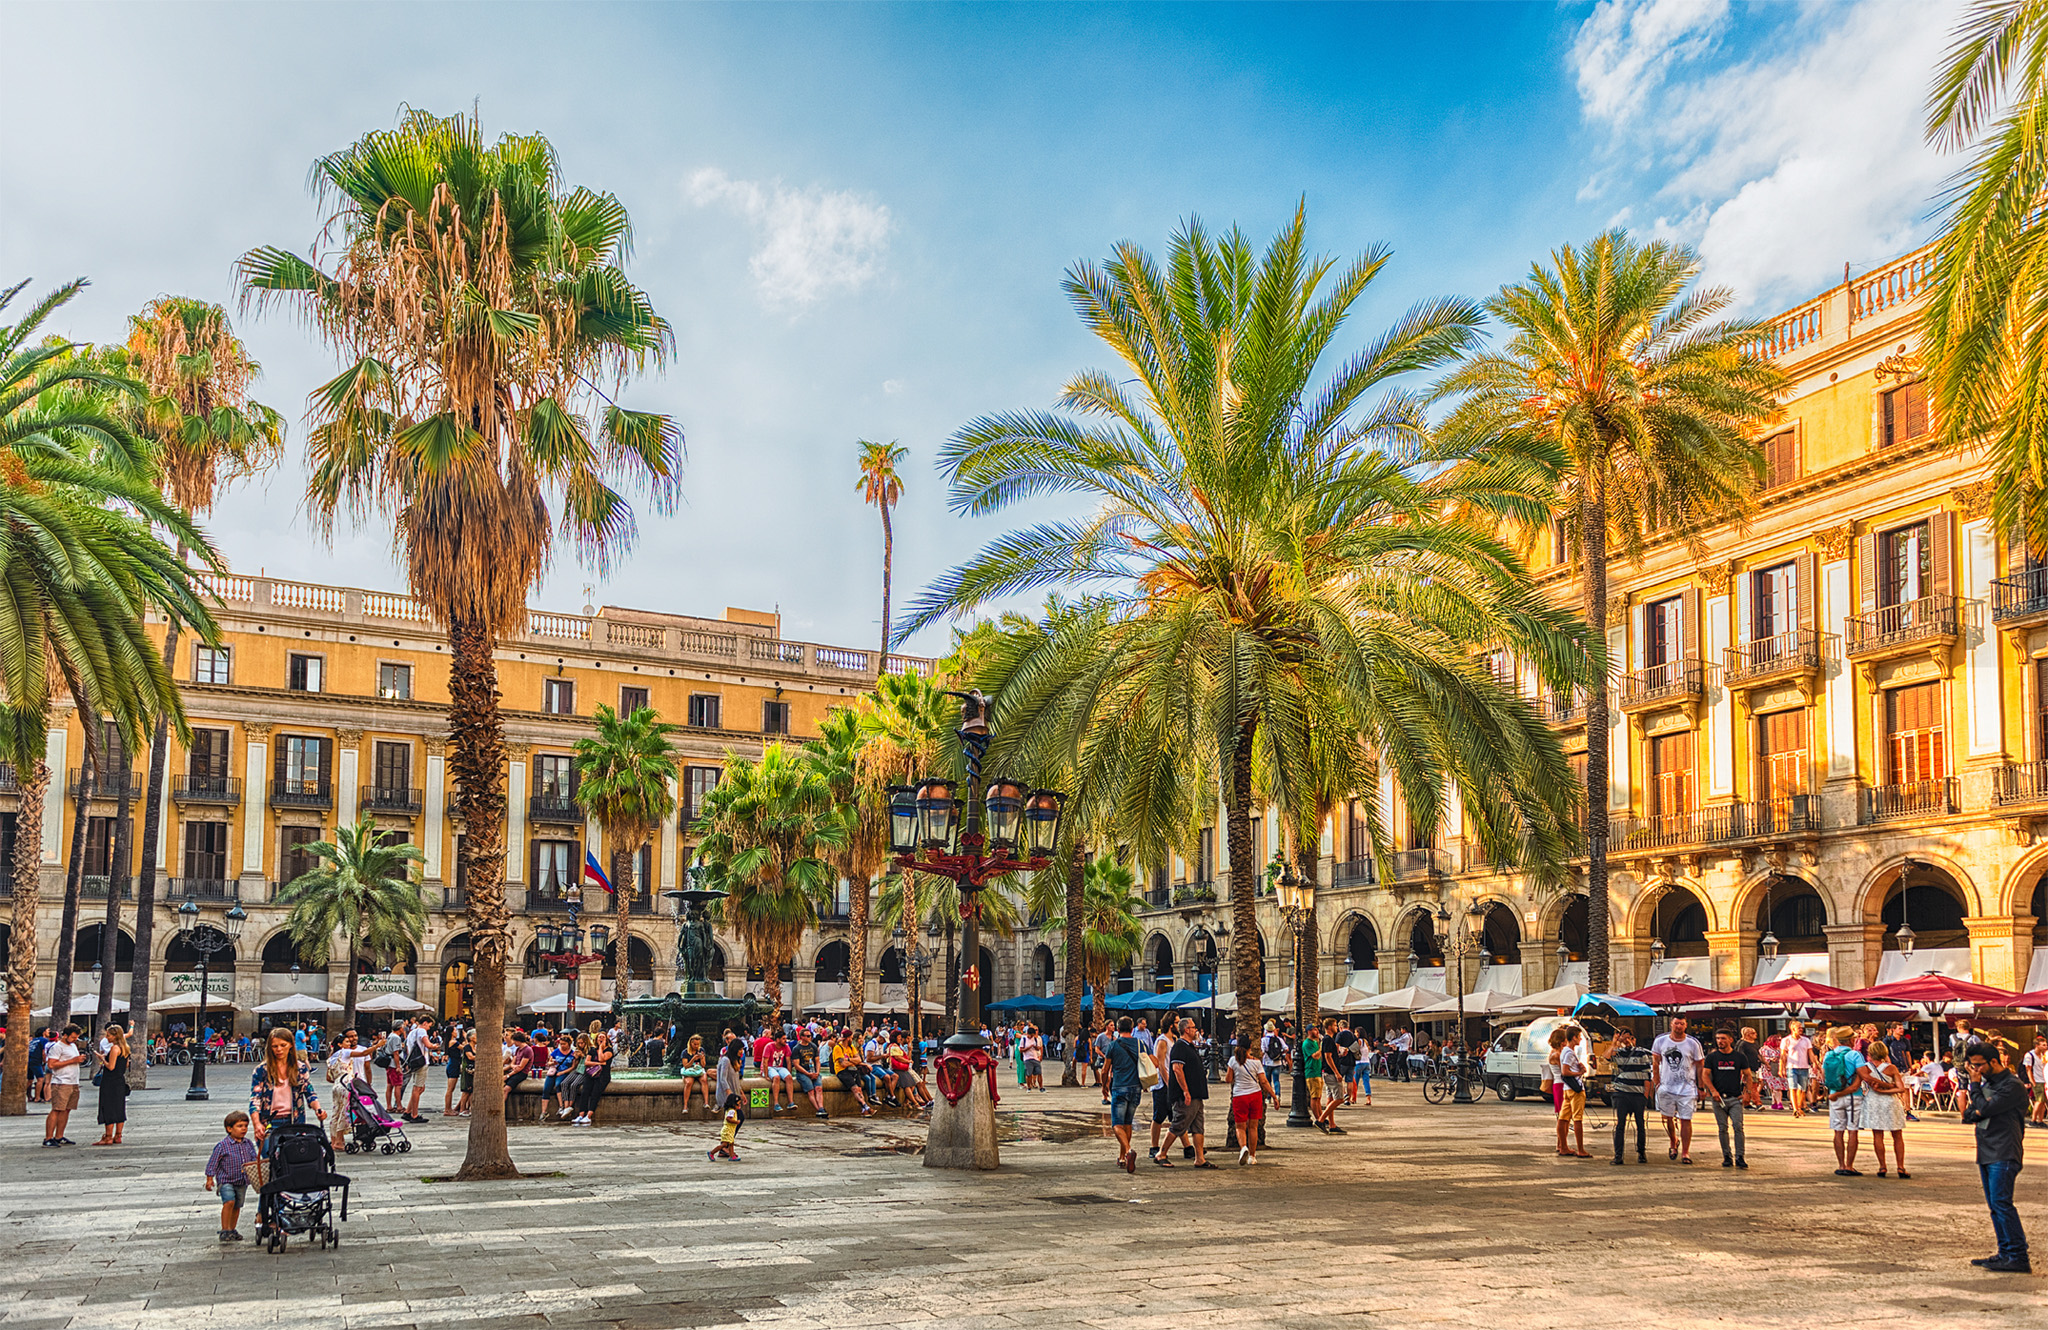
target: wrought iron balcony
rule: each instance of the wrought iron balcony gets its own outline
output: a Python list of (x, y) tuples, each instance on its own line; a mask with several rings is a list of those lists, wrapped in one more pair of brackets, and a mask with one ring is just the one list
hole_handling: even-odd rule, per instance
[(1955, 642), (1962, 620), (1962, 598), (1939, 594), (1880, 608), (1867, 614), (1849, 616), (1845, 619), (1847, 656), (1852, 659), (1875, 659)]
[(239, 880), (214, 878), (169, 878), (167, 882), (167, 893), (163, 900), (170, 905), (190, 897), (201, 901), (218, 902), (238, 902), (241, 898)]
[(241, 804), (243, 795), (242, 779), (223, 775), (200, 774), (175, 775), (172, 779), (172, 798), (176, 803)]
[(1869, 824), (1955, 814), (1959, 808), (1959, 780), (1953, 776), (1932, 780), (1867, 787), (1863, 792), (1862, 823)]
[(413, 815), (419, 815), (422, 807), (422, 790), (406, 786), (367, 785), (360, 788), (359, 807), (366, 811)]
[(295, 807), (325, 809), (331, 808), (333, 803), (331, 782), (325, 780), (287, 777), (273, 779), (270, 802), (273, 807)]
[(1448, 850), (1432, 847), (1395, 851), (1392, 857), (1393, 878), (1404, 879), (1431, 878), (1447, 876), (1456, 872), (1455, 858)]
[(1708, 844), (1734, 839), (1732, 809), (1724, 805), (1711, 808), (1693, 809), (1614, 819), (1610, 842), (1618, 853), (1630, 853)]
[(1994, 773), (1992, 803), (1996, 806), (2034, 804), (2048, 802), (2048, 759), (2005, 764)]
[(89, 899), (106, 900), (111, 889), (117, 889), (121, 900), (130, 902), (133, 898), (133, 878), (121, 877), (116, 885), (115, 880), (103, 875), (97, 876), (88, 875), (81, 878), (81, 897)]
[(1811, 794), (1796, 794), (1777, 798), (1740, 803), (1731, 806), (1731, 833), (1737, 840), (1806, 834), (1820, 830), (1820, 802)]
[(1534, 699), (1533, 703), (1540, 717), (1551, 726), (1565, 728), (1582, 725), (1586, 718), (1586, 700), (1582, 691), (1576, 689), (1568, 693), (1554, 693)]
[(467, 909), (466, 888), (443, 885), (440, 908), (449, 911), (458, 911)]
[(2014, 576), (1993, 580), (1993, 618), (1996, 623), (2015, 627), (2048, 621), (2048, 565), (2029, 567)]
[(1731, 687), (1746, 687), (1774, 681), (1810, 676), (1817, 673), (1829, 658), (1835, 636), (1810, 629), (1801, 628), (1758, 639), (1727, 649), (1725, 655), (1724, 680)]
[(561, 794), (536, 794), (531, 797), (529, 808), (529, 822), (562, 825), (582, 825), (585, 821), (585, 814), (573, 796)]
[(18, 793), (20, 789), (19, 777), (13, 764), (0, 762), (0, 793)]
[(1335, 863), (1333, 874), (1333, 887), (1352, 887), (1374, 885), (1378, 879), (1375, 861), (1370, 857)]
[(138, 802), (143, 791), (141, 773), (131, 771), (107, 772), (96, 771), (88, 778), (80, 767), (69, 770), (68, 794), (75, 799), (82, 794), (89, 799)]
[(1634, 712), (1698, 701), (1703, 695), (1705, 684), (1705, 665), (1699, 658), (1688, 657), (1622, 675), (1620, 693), (1621, 706), (1624, 712)]
[(1199, 880), (1193, 882), (1178, 884), (1173, 889), (1171, 903), (1176, 906), (1183, 905), (1216, 902), (1218, 894), (1214, 880)]

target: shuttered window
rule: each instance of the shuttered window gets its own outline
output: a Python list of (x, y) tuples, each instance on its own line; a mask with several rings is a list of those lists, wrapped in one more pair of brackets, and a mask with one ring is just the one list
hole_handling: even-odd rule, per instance
[(1880, 606), (1893, 606), (1917, 600), (1932, 592), (1932, 543), (1929, 523), (1925, 521), (1884, 533), (1879, 543), (1878, 589)]
[(542, 754), (534, 759), (533, 793), (537, 796), (564, 801), (574, 796), (574, 759), (566, 755)]
[(1912, 440), (1926, 434), (1929, 429), (1927, 386), (1924, 382), (1913, 382), (1884, 393), (1882, 400), (1882, 425), (1884, 446), (1890, 446)]
[(1684, 655), (1684, 606), (1682, 597), (1674, 596), (1647, 605), (1644, 664), (1648, 669), (1674, 662)]
[(720, 695), (692, 694), (688, 702), (688, 725), (699, 728), (719, 728), (721, 719)]
[(331, 741), (323, 737), (307, 736), (283, 736), (276, 757), (276, 776), (281, 794), (322, 795), (329, 793), (331, 773)]
[(695, 821), (701, 814), (708, 796), (717, 783), (721, 773), (721, 768), (708, 766), (692, 766), (684, 769), (684, 819), (686, 823)]
[(622, 686), (620, 690), (619, 714), (623, 717), (629, 717), (638, 710), (649, 706), (649, 690), (644, 687)]
[(279, 876), (279, 885), (287, 885), (317, 866), (319, 860), (308, 851), (307, 846), (322, 840), (321, 828), (305, 826), (286, 826), (281, 831)]
[(403, 795), (410, 790), (410, 767), (411, 745), (400, 742), (379, 742), (375, 744), (373, 768), (374, 782), (377, 789)]
[(229, 825), (224, 822), (187, 822), (184, 826), (184, 877), (204, 881), (219, 881), (227, 878), (227, 853)]
[(1892, 689), (1885, 696), (1888, 767), (1886, 775), (1890, 784), (1906, 784), (1939, 779), (1947, 776), (1946, 727), (1941, 703), (1942, 691), (1938, 681)]
[(217, 782), (226, 778), (229, 770), (229, 730), (209, 729), (194, 729), (188, 757), (188, 775), (210, 782)]
[(1766, 639), (1797, 628), (1797, 606), (1798, 588), (1796, 563), (1788, 562), (1755, 571), (1751, 574), (1752, 634), (1753, 639)]
[(580, 871), (580, 856), (577, 842), (569, 840), (535, 840), (532, 846), (531, 878), (534, 894), (549, 900), (559, 900), (566, 888), (576, 882)]
[(1695, 749), (1693, 732), (1689, 730), (1653, 737), (1650, 742), (1650, 762), (1653, 779), (1653, 815), (1664, 816), (1689, 812), (1695, 807), (1695, 782), (1694, 771)]
[(1800, 460), (1796, 430), (1785, 430), (1766, 439), (1762, 444), (1765, 466), (1764, 489), (1774, 489), (1797, 479), (1800, 473)]
[(1764, 797), (1771, 800), (1782, 799), (1805, 792), (1808, 748), (1807, 733), (1807, 713), (1803, 708), (1764, 715), (1757, 718), (1760, 779)]

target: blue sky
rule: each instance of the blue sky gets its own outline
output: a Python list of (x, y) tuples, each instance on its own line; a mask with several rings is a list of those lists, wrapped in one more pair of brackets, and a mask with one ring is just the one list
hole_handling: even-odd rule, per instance
[[(1786, 305), (1926, 238), (1927, 199), (1948, 166), (1919, 143), (1919, 104), (1954, 11), (1946, 4), (1731, 4), (1724, 0), (1573, 5), (458, 5), (6, 5), (0, 102), (0, 276), (94, 280), (61, 325), (77, 339), (117, 340), (125, 314), (165, 291), (233, 303), (232, 261), (261, 242), (306, 250), (321, 223), (304, 185), (312, 158), (391, 123), (400, 105), (481, 110), (487, 132), (540, 131), (554, 141), (570, 180), (619, 193), (637, 224), (632, 272), (678, 329), (675, 362), (630, 390), (631, 404), (676, 414), (690, 442), (685, 504), (673, 518), (646, 518), (637, 551), (593, 592), (594, 601), (715, 615), (728, 605), (782, 609), (788, 636), (860, 646), (877, 633), (880, 530), (854, 491), (853, 440), (894, 437), (910, 449), (897, 549), (897, 603), (1024, 513), (974, 522), (949, 515), (930, 459), (953, 429), (984, 411), (1048, 405), (1068, 374), (1104, 361), (1059, 294), (1062, 270), (1129, 238), (1158, 250), (1188, 214), (1264, 238), (1305, 198), (1315, 247), (1342, 256), (1384, 242), (1395, 258), (1353, 324), (1359, 342), (1418, 298), (1490, 292), (1552, 247), (1618, 223), (1698, 244), (1709, 270), (1755, 312)], [(343, 530), (331, 548), (313, 541), (298, 509), (304, 474), (294, 460), (230, 495), (211, 525), (238, 569), (361, 586), (400, 586), (383, 531)], [(335, 361), (291, 318), (239, 321), (266, 374), (260, 394), (292, 420)], [(535, 599), (546, 608), (579, 609), (591, 576), (564, 558)]]

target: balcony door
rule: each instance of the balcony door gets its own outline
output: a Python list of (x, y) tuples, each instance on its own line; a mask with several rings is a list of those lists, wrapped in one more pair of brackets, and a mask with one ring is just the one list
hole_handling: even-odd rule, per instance
[(410, 792), (410, 768), (411, 746), (405, 742), (379, 742), (374, 746), (373, 782), (376, 789), (386, 797), (403, 797)]
[(1752, 639), (1760, 642), (1794, 630), (1798, 625), (1796, 562), (1788, 562), (1752, 572)]
[(1885, 696), (1887, 770), (1884, 774), (1889, 784), (1902, 785), (1943, 779), (1948, 775), (1945, 718), (1942, 705), (1942, 686), (1938, 681), (1892, 689)]
[(2034, 755), (2035, 759), (2048, 759), (2048, 657), (2041, 657), (2034, 660), (2034, 722), (2036, 745)]
[(319, 861), (309, 850), (309, 846), (323, 839), (322, 828), (306, 826), (287, 826), (281, 829), (278, 885), (288, 885), (319, 865)]
[(1921, 522), (1884, 533), (1879, 542), (1879, 607), (1897, 606), (1919, 600), (1933, 592), (1932, 544), (1929, 522)]
[(1759, 716), (1756, 721), (1759, 762), (1759, 783), (1763, 797), (1772, 802), (1805, 793), (1808, 762), (1807, 712), (1802, 708)]
[(188, 775), (194, 778), (194, 784), (203, 789), (212, 790), (223, 788), (229, 773), (229, 752), (230, 732), (223, 729), (195, 728), (188, 757)]
[(1644, 650), (1644, 664), (1649, 670), (1679, 661), (1684, 652), (1684, 628), (1683, 597), (1674, 596), (1647, 605)]
[(1692, 730), (1652, 737), (1649, 752), (1652, 781), (1653, 815), (1662, 818), (1690, 813), (1695, 807), (1695, 737)]
[(189, 880), (204, 881), (224, 881), (228, 876), (227, 865), (229, 824), (222, 822), (193, 822), (185, 822), (184, 877)]

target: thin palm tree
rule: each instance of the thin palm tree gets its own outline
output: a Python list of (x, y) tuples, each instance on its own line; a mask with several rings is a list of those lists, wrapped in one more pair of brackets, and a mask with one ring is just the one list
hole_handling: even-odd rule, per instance
[[(1136, 956), (1143, 940), (1143, 926), (1138, 915), (1144, 904), (1138, 893), (1135, 874), (1129, 866), (1108, 857), (1099, 856), (1089, 861), (1084, 872), (1081, 916), (1079, 921), (1080, 959), (1068, 955), (1068, 964), (1084, 972), (1092, 989), (1095, 1024), (1098, 1031), (1106, 1023), (1106, 993), (1117, 972)], [(1061, 917), (1054, 925), (1065, 932), (1071, 920)], [(1071, 1038), (1079, 1039), (1078, 1026)]]
[(311, 966), (326, 966), (334, 938), (341, 938), (346, 948), (347, 976), (341, 1020), (344, 1028), (355, 1025), (360, 962), (364, 958), (403, 955), (423, 939), (428, 919), (416, 866), (426, 858), (418, 846), (389, 839), (366, 814), (353, 826), (337, 826), (334, 841), (313, 842), (305, 847), (318, 863), (279, 890), (277, 902), (288, 907), (286, 928), (299, 955)]
[(893, 565), (893, 533), (891, 510), (900, 501), (902, 485), (895, 466), (907, 455), (907, 450), (894, 444), (860, 440), (858, 444), (861, 477), (858, 484), (865, 502), (879, 509), (884, 539), (881, 622), (881, 652), (877, 666), (878, 674), (886, 672), (887, 656), (893, 645), (891, 638), (891, 604)]
[(724, 775), (707, 797), (695, 828), (701, 837), (696, 853), (711, 885), (729, 893), (716, 908), (747, 950), (748, 964), (761, 970), (772, 1021), (782, 1008), (781, 968), (793, 960), (805, 930), (813, 925), (837, 874), (829, 856), (842, 847), (849, 833), (826, 780), (796, 750), (777, 743), (768, 745), (757, 763), (728, 752)]
[[(154, 444), (154, 460), (162, 490), (176, 508), (193, 518), (206, 516), (227, 486), (270, 467), (281, 454), (286, 426), (278, 412), (250, 398), (249, 389), (262, 372), (234, 332), (224, 308), (188, 297), (162, 296), (130, 318), (125, 366), (144, 387), (148, 398), (128, 411), (136, 432)], [(152, 974), (159, 843), (169, 746), (168, 725), (160, 719), (151, 738), (135, 895), (136, 922), (129, 998), (132, 1028), (146, 1031)], [(164, 636), (163, 659), (174, 673), (181, 633), (173, 623)], [(130, 1077), (138, 1087), (146, 1083), (147, 1060), (133, 1062)], [(102, 1025), (111, 1014), (112, 984), (102, 983)], [(103, 954), (104, 973), (113, 974), (113, 952)], [(114, 930), (104, 934), (111, 949)], [(110, 892), (110, 912), (118, 897)]]
[(682, 727), (661, 721), (654, 709), (642, 705), (624, 718), (608, 705), (599, 704), (593, 718), (595, 735), (578, 740), (575, 746), (579, 776), (578, 801), (598, 823), (608, 847), (615, 909), (615, 998), (622, 1005), (629, 995), (630, 947), (630, 905), (644, 885), (635, 883), (636, 866), (641, 852), (675, 806), (674, 785), (679, 767), (670, 740)]
[[(239, 262), (248, 299), (293, 303), (350, 363), (311, 396), (308, 507), (326, 533), (343, 513), (389, 520), (413, 591), (449, 634), (452, 813), (460, 818), (479, 1029), (500, 1027), (510, 933), (504, 892), (505, 758), (494, 653), (501, 637), (527, 631), (526, 597), (549, 566), (557, 528), (587, 562), (603, 570), (629, 548), (636, 529), (630, 503), (614, 483), (643, 482), (661, 512), (678, 496), (683, 437), (672, 418), (617, 406), (615, 390), (671, 351), (671, 329), (622, 269), (630, 238), (627, 211), (615, 196), (563, 185), (553, 148), (539, 135), (507, 136), (487, 146), (476, 116), (441, 118), (411, 110), (393, 130), (377, 132), (315, 163), (314, 180), (340, 248), (309, 260), (278, 248), (255, 249)], [(497, 1041), (480, 1044), (476, 1093), (460, 1179), (512, 1178)]]
[(1985, 446), (1992, 462), (1994, 524), (2001, 530), (2022, 530), (2034, 550), (2048, 549), (2048, 506), (2041, 497), (2048, 480), (2048, 384), (2043, 381), (2040, 331), (2048, 319), (2048, 223), (2040, 204), (2048, 189), (2048, 4), (2041, 0), (1978, 0), (1963, 14), (1936, 78), (1928, 106), (1927, 137), (1946, 150), (1970, 155), (1941, 198), (1941, 229), (1934, 258), (1934, 278), (1923, 320), (1923, 348), (1932, 385), (1935, 424), (1951, 447)]
[(845, 843), (829, 855), (839, 875), (847, 881), (850, 891), (848, 936), (849, 956), (848, 1025), (857, 1030), (863, 1026), (872, 892), (876, 881), (891, 861), (885, 784), (875, 771), (889, 756), (873, 740), (872, 728), (862, 722), (871, 705), (865, 698), (855, 706), (832, 708), (821, 723), (819, 737), (804, 744), (805, 759), (828, 785), (833, 803), (846, 823)]
[(1775, 415), (1787, 377), (1761, 352), (1760, 324), (1718, 317), (1732, 300), (1723, 288), (1694, 286), (1701, 265), (1692, 250), (1660, 241), (1641, 243), (1612, 230), (1580, 248), (1562, 246), (1524, 281), (1507, 287), (1487, 302), (1487, 311), (1508, 329), (1504, 346), (1469, 356), (1441, 381), (1437, 396), (1455, 403), (1439, 430), (1447, 445), (1482, 455), (1497, 472), (1530, 473), (1553, 493), (1552, 509), (1528, 527), (1539, 531), (1560, 520), (1582, 568), (1581, 605), (1594, 663), (1586, 708), (1587, 758), (1583, 793), (1590, 984), (1602, 992), (1609, 986), (1608, 661), (1605, 638), (1611, 553), (1633, 561), (1659, 532), (1687, 540), (1747, 511), (1763, 472), (1757, 429)]
[[(1065, 287), (1085, 322), (1122, 360), (1122, 372), (1088, 371), (1069, 381), (1060, 413), (1018, 411), (964, 426), (942, 455), (955, 507), (978, 515), (1033, 496), (1075, 495), (1088, 513), (1006, 535), (922, 596), (909, 620), (912, 630), (1031, 589), (1080, 585), (1092, 594), (1046, 636), (1034, 677), (998, 710), (998, 727), (1067, 747), (1083, 784), (1097, 788), (1145, 862), (1198, 781), (1221, 781), (1231, 876), (1232, 952), (1240, 1028), (1255, 1028), (1261, 990), (1251, 832), (1254, 762), (1285, 765), (1295, 758), (1302, 713), (1342, 706), (1392, 773), (1419, 827), (1436, 827), (1448, 785), (1460, 789), (1479, 843), (1498, 858), (1553, 871), (1569, 850), (1570, 770), (1548, 726), (1477, 662), (1483, 644), (1509, 643), (1554, 682), (1584, 677), (1584, 630), (1530, 593), (1521, 557), (1493, 529), (1500, 519), (1541, 507), (1525, 476), (1502, 477), (1432, 445), (1419, 401), (1390, 381), (1443, 363), (1474, 346), (1478, 308), (1455, 299), (1422, 304), (1321, 377), (1323, 358), (1388, 257), (1376, 250), (1344, 267), (1306, 255), (1303, 212), (1260, 255), (1239, 231), (1214, 238), (1196, 221), (1175, 236), (1165, 265), (1128, 243), (1107, 264), (1071, 270)], [(1389, 842), (1377, 808), (1369, 822), (1379, 846)]]

